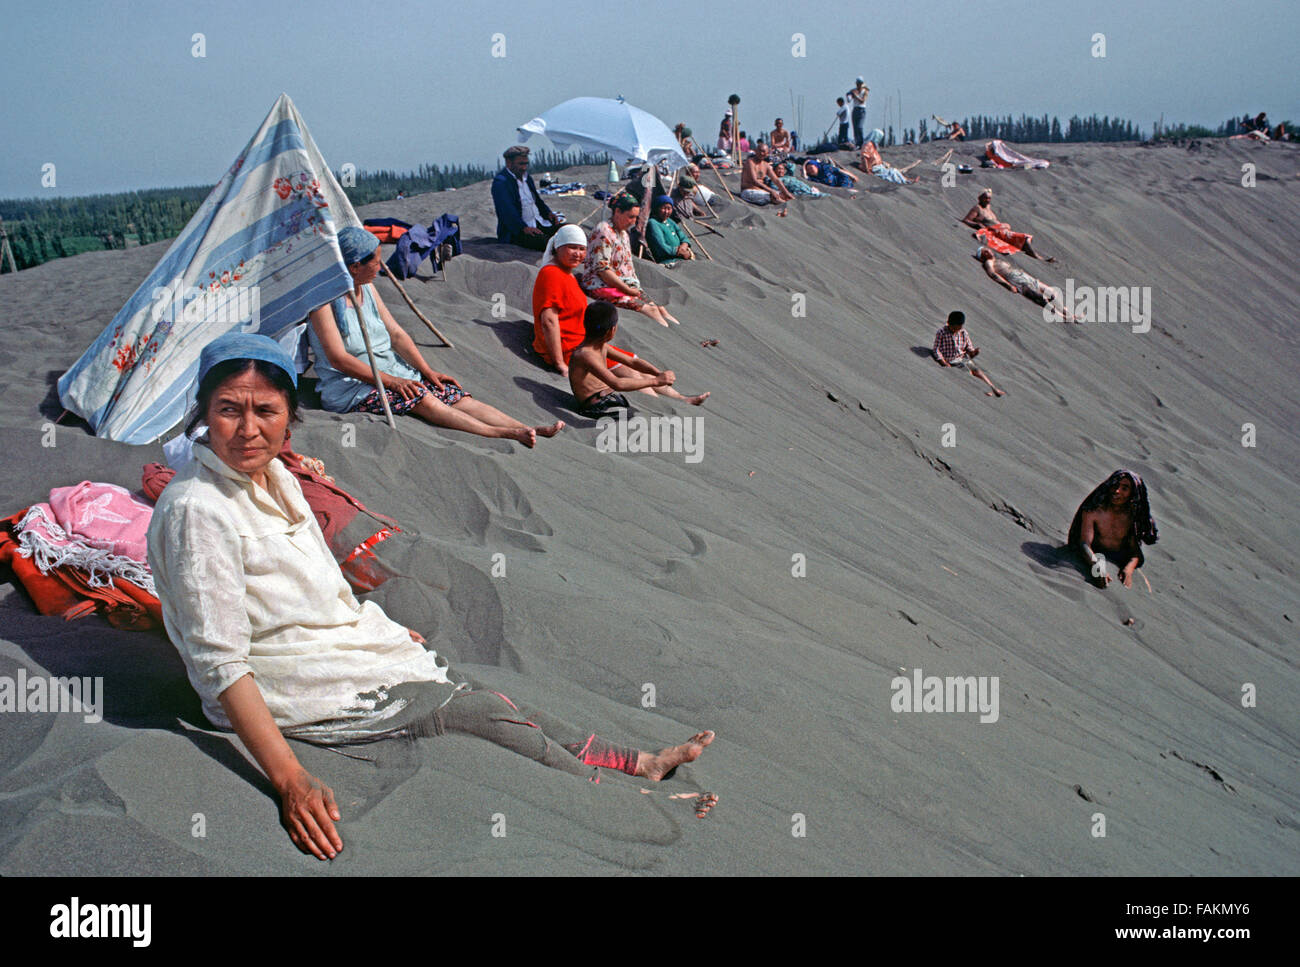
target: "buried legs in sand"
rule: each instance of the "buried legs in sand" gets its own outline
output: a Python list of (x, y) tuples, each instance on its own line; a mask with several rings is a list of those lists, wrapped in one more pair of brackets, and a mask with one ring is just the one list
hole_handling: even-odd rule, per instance
[(449, 731), (475, 735), (548, 766), (589, 778), (595, 778), (597, 767), (612, 769), (657, 782), (666, 778), (679, 766), (696, 760), (716, 736), (711, 730), (698, 732), (683, 743), (651, 753), (613, 744), (539, 710), (521, 708), (501, 693), (484, 689), (475, 689), (455, 695), (445, 706), (411, 727), (411, 735), (440, 735)]
[(410, 412), (432, 424), (446, 428), (459, 430), (490, 438), (512, 439), (530, 448), (534, 446), (538, 435), (545, 437), (554, 437), (565, 425), (563, 421), (529, 427), (489, 405), (467, 396), (450, 406), (438, 400), (431, 393), (424, 396)]

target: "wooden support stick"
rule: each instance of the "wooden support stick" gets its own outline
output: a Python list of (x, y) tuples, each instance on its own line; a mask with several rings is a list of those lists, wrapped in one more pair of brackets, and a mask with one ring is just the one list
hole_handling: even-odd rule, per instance
[(380, 401), (387, 421), (391, 429), (396, 433), (397, 427), (389, 402), (386, 390), (383, 383), (381, 373), (376, 362), (368, 329), (365, 323), (361, 318), (361, 310), (359, 304), (356, 308), (359, 327), (362, 333), (368, 358)]
[(391, 272), (385, 263), (382, 267), (384, 273), (396, 287), (410, 308), (442, 342), (448, 348), (454, 348), (454, 346), (418, 308), (406, 292), (398, 279)]
[(690, 237), (705, 255), (708, 260), (712, 261), (713, 259), (699, 240), (690, 229), (688, 225), (683, 220), (682, 226)]
[(710, 168), (715, 174), (724, 190), (733, 202), (735, 197), (730, 190), (716, 165), (706, 156), (706, 160)]

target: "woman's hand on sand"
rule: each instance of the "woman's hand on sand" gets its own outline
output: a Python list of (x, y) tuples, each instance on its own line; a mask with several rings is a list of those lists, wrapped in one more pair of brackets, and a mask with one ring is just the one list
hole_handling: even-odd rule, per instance
[(314, 855), (320, 860), (333, 859), (344, 846), (333, 824), (342, 820), (331, 789), (300, 766), (278, 791), (282, 801), (282, 821), (293, 843), (302, 851)]
[(399, 377), (388, 376), (384, 381), (386, 389), (397, 393), (406, 401), (417, 397), (422, 386), (418, 381), (399, 378)]
[(409, 635), (413, 642), (422, 645), (426, 644), (426, 639), (418, 632), (413, 629), (408, 628), (407, 630)]

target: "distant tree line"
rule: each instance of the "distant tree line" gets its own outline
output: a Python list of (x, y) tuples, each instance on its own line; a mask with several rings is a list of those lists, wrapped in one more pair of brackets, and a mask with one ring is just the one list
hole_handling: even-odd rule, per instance
[[(1058, 117), (1045, 115), (1036, 118), (1023, 114), (1018, 118), (1008, 115), (1004, 117), (978, 116), (960, 120), (968, 141), (995, 139), (1024, 143), (1115, 142), (1146, 140), (1141, 127), (1131, 120), (1094, 115), (1085, 118), (1074, 115), (1063, 124)], [(1157, 121), (1151, 125), (1152, 139), (1199, 138), (1222, 138), (1241, 133), (1245, 130), (1240, 119), (1231, 118), (1214, 128), (1197, 125), (1176, 124), (1164, 125)], [(929, 119), (922, 118), (916, 128), (904, 128), (900, 133), (904, 144), (946, 139), (947, 129)], [(894, 127), (890, 124), (885, 130), (885, 146), (898, 145)], [(814, 153), (835, 149), (835, 144), (828, 139), (809, 149)], [(1291, 121), (1285, 123), (1288, 130), (1295, 130)]]
[[(19, 270), (54, 259), (93, 250), (118, 249), (176, 237), (211, 191), (212, 186), (191, 186), (72, 197), (0, 200), (0, 212)], [(354, 207), (395, 198), (399, 189), (408, 195), (465, 186), (492, 177), (498, 169), (477, 165), (423, 165), (413, 172), (384, 171), (359, 171), (344, 190)], [(555, 171), (575, 165), (606, 164), (607, 158), (603, 155), (533, 151), (531, 169), (536, 172)]]

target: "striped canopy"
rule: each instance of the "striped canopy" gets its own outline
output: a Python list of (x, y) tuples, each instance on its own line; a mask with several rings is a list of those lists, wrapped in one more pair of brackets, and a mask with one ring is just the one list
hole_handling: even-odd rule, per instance
[(57, 382), (62, 406), (88, 421), (97, 436), (134, 444), (153, 442), (178, 423), (193, 400), (200, 352), (207, 343), (231, 330), (258, 332), (289, 343), (310, 311), (345, 293), (352, 285), (337, 245), (337, 230), (360, 222), (289, 97), (283, 93), (249, 142), (141, 286), (79, 360)]

